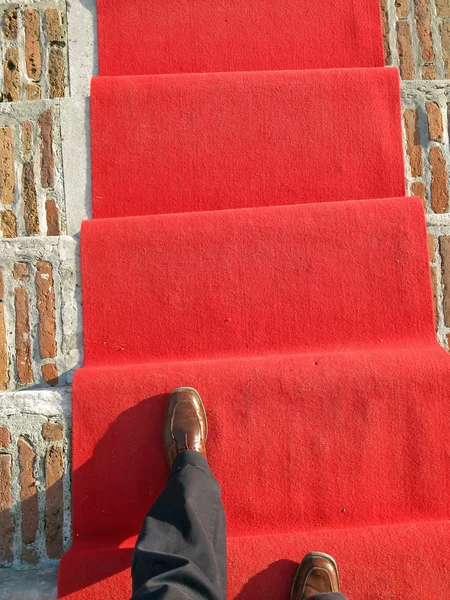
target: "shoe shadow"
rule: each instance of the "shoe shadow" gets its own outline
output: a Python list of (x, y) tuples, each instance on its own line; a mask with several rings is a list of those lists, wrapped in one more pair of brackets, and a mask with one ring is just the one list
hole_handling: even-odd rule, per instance
[[(256, 598), (270, 597), (277, 598), (289, 599), (292, 584), (298, 564), (292, 560), (282, 559), (272, 563), (265, 569), (254, 576), (243, 586), (241, 591), (237, 595), (235, 600), (253, 600)], [(231, 578), (234, 575), (230, 574)]]
[[(130, 583), (126, 586), (131, 592), (131, 578), (130, 569), (133, 551), (134, 537), (138, 534), (145, 515), (164, 487), (169, 471), (163, 451), (162, 436), (148, 436), (149, 430), (162, 432), (164, 412), (168, 393), (164, 393), (146, 399), (120, 413), (97, 443), (91, 457), (72, 473), (72, 505), (73, 539), (72, 546), (62, 559), (58, 579), (58, 597), (63, 598), (110, 578), (120, 573), (120, 589), (127, 577)], [(74, 440), (74, 452), (82, 452), (89, 455), (89, 448), (76, 448), (81, 441), (76, 439), (76, 430)]]

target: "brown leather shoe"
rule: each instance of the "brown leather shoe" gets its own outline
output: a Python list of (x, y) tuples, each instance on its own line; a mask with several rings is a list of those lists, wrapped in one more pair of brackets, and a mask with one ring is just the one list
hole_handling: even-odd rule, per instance
[(338, 570), (335, 560), (330, 556), (326, 554), (318, 552), (313, 552), (308, 554), (304, 557), (297, 570), (294, 580), (291, 593), (291, 600), (304, 600), (316, 594), (330, 592), (339, 592), (340, 588)]
[(206, 457), (206, 441), (208, 430), (207, 418), (203, 403), (197, 391), (192, 388), (182, 387), (175, 390), (170, 394), (167, 403), (164, 421), (164, 445), (166, 455), (170, 469), (178, 454), (186, 450), (193, 450), (199, 452)]

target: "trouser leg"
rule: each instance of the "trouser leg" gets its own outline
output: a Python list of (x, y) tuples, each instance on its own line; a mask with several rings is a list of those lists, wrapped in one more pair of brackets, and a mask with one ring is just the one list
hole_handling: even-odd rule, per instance
[(133, 600), (154, 600), (161, 598), (165, 600), (226, 600), (226, 546), (225, 519), (220, 488), (203, 456), (196, 451), (185, 451), (178, 455), (174, 462), (171, 474), (164, 490), (146, 515), (135, 549), (132, 566)]
[(324, 593), (316, 594), (310, 597), (309, 600), (347, 600), (346, 596), (338, 592), (328, 592)]

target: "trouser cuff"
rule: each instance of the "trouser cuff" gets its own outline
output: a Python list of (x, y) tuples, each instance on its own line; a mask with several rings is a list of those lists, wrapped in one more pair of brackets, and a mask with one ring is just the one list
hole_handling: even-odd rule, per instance
[(207, 461), (205, 457), (199, 452), (190, 450), (186, 450), (177, 455), (173, 463), (171, 475), (177, 472), (184, 467), (188, 465), (194, 466), (204, 471), (210, 476), (214, 478)]

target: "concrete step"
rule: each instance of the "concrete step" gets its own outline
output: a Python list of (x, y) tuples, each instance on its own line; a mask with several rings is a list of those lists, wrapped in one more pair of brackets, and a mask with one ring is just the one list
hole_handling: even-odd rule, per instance
[(57, 575), (58, 567), (53, 567), (48, 569), (18, 570), (7, 568), (0, 569), (0, 600), (56, 600), (57, 596)]

